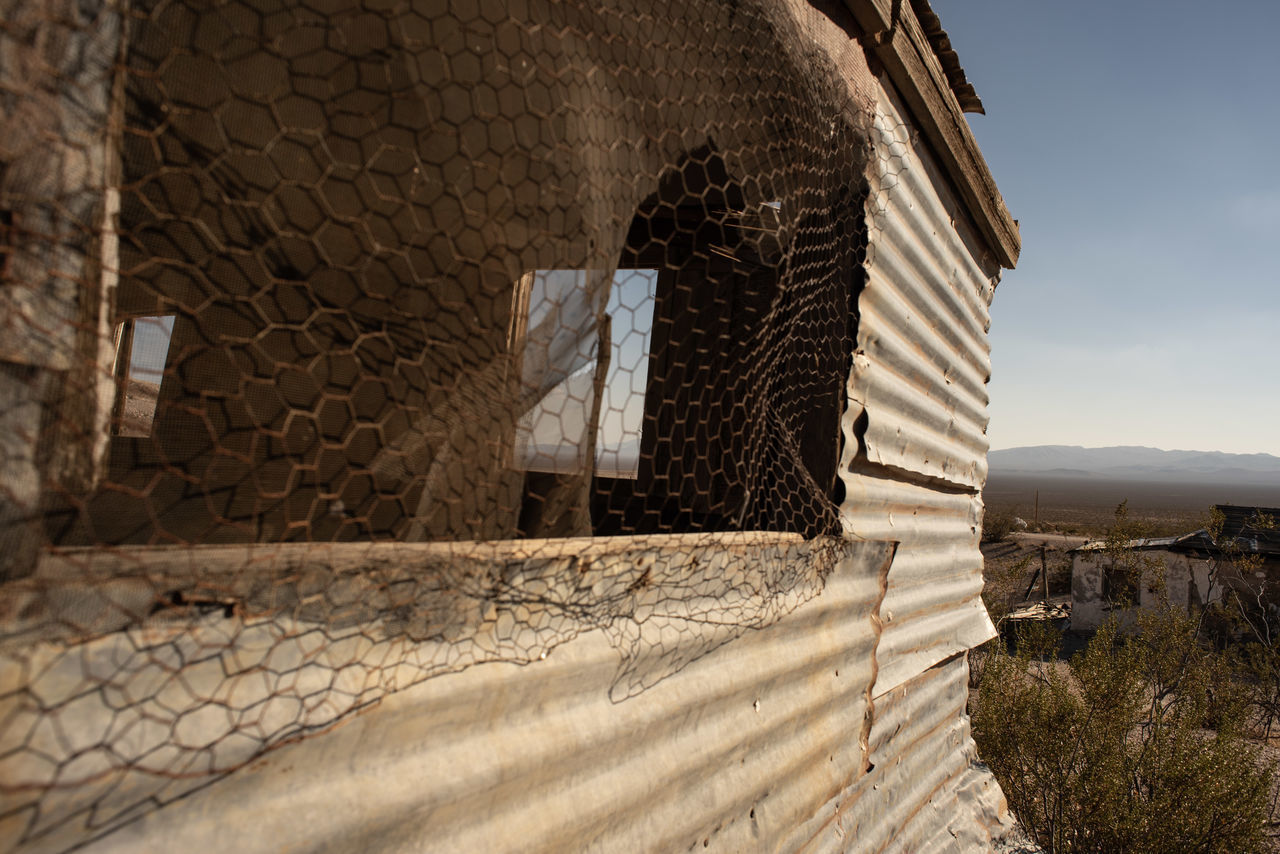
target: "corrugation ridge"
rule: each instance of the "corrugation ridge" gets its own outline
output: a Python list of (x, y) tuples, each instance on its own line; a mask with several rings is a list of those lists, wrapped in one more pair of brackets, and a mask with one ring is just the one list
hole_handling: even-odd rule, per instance
[[(683, 761), (662, 776), (679, 780), (683, 788), (704, 785), (721, 774), (739, 755), (758, 759), (770, 752), (789, 760), (771, 769), (767, 781), (754, 791), (743, 793), (732, 805), (743, 807), (761, 798), (761, 787), (775, 794), (779, 785), (799, 785), (794, 772), (826, 767), (829, 762), (813, 763), (813, 757), (833, 756), (839, 745), (848, 745), (847, 731), (835, 726), (826, 741), (812, 737), (830, 715), (831, 705), (855, 704), (866, 696), (854, 687), (794, 706), (789, 713), (740, 740), (732, 741), (711, 752), (680, 749), (682, 722), (665, 719), (663, 728), (642, 733), (642, 743), (662, 741)], [(772, 694), (802, 697), (804, 684), (815, 676), (833, 674), (854, 649), (845, 647), (821, 658), (810, 658), (801, 670), (783, 648), (779, 660), (787, 666), (773, 671), (768, 680)], [(699, 731), (684, 734), (690, 748), (702, 744), (704, 728), (722, 730), (713, 717), (730, 718), (729, 708), (739, 704), (749, 706), (758, 689), (754, 686), (698, 703)], [(656, 814), (662, 805), (685, 797), (672, 786), (649, 786), (649, 796), (624, 797), (629, 813), (646, 817)], [(611, 776), (630, 763), (644, 773), (648, 757), (634, 741), (624, 741), (633, 748), (622, 756), (611, 750), (611, 763), (596, 776)], [(595, 828), (594, 838), (599, 838), (607, 828), (617, 831), (619, 816), (615, 805), (601, 804), (592, 819), (584, 816), (579, 828)], [(671, 832), (663, 842), (654, 841), (654, 850), (673, 850), (680, 837), (701, 835), (706, 829), (701, 825)], [(798, 798), (783, 823), (793, 825), (809, 817), (810, 805)], [(808, 633), (786, 645), (802, 652), (810, 643)], [(502, 803), (519, 802), (518, 788), (528, 784), (520, 782)], [(581, 780), (576, 788), (589, 791), (594, 788), (593, 780)], [(735, 812), (721, 802), (718, 817)], [(859, 654), (873, 657), (873, 640)], [(689, 814), (677, 807), (670, 812), (677, 816)], [(807, 751), (796, 743), (811, 743)], [(627, 779), (643, 779), (641, 772)], [(566, 850), (554, 843), (550, 850)], [(585, 834), (573, 834), (570, 838), (580, 839)], [(719, 665), (732, 668), (732, 661)]]
[(962, 653), (995, 637), (995, 631), (980, 597), (976, 594), (971, 600), (955, 604), (943, 612), (916, 617), (904, 623), (886, 625), (877, 652), (882, 662), (874, 694), (878, 698), (946, 658)]
[(918, 337), (908, 337), (899, 331), (905, 328), (910, 330), (909, 319), (902, 318), (890, 323), (882, 319), (881, 312), (887, 307), (883, 295), (866, 298), (862, 304), (863, 322), (872, 324), (864, 328), (864, 352), (872, 366), (889, 367), (901, 378), (912, 383), (916, 392), (930, 398), (950, 400), (976, 424), (985, 424), (985, 410), (990, 400), (985, 385), (989, 371), (985, 364), (978, 369), (955, 362), (943, 367), (922, 351), (925, 343)]
[[(872, 360), (870, 366), (861, 373), (866, 381), (850, 391), (850, 398), (864, 404), (869, 420), (865, 440), (871, 460), (976, 488), (981, 486), (985, 472), (985, 456), (988, 445), (985, 434), (988, 418), (984, 408), (966, 411), (960, 398), (945, 400), (928, 392), (910, 377), (911, 364)], [(945, 387), (945, 381), (941, 374), (931, 379), (932, 385)], [(907, 434), (909, 445), (895, 439)]]
[(898, 623), (915, 619), (921, 615), (936, 613), (941, 602), (957, 604), (968, 602), (980, 595), (983, 585), (980, 572), (952, 575), (910, 585), (892, 584), (888, 590), (884, 606), (886, 613), (886, 630), (893, 628)]
[[(281, 749), (270, 761), (281, 764), (310, 756), (316, 768), (347, 767), (360, 782), (364, 802), (349, 838), (368, 846), (370, 829), (410, 835), (429, 823), (444, 850), (456, 849), (455, 842), (518, 818), (512, 826), (538, 830), (539, 821), (550, 822), (540, 843), (554, 850), (598, 832), (605, 820), (617, 828), (621, 804), (638, 816), (649, 815), (674, 793), (661, 780), (704, 781), (724, 769), (725, 757), (771, 754), (785, 760), (748, 775), (774, 792), (773, 803), (782, 808), (779, 785), (804, 790), (788, 808), (795, 817), (817, 805), (812, 786), (795, 777), (795, 768), (815, 770), (811, 759), (839, 744), (857, 747), (840, 766), (847, 771), (861, 752), (860, 739), (849, 739), (850, 729), (862, 729), (867, 719), (862, 713), (874, 678), (874, 625), (849, 618), (850, 613), (871, 613), (882, 592), (858, 577), (832, 578), (825, 595), (766, 630), (768, 636), (753, 632), (715, 652), (714, 671), (687, 672), (650, 690), (676, 692), (641, 709), (645, 696), (607, 707), (609, 715), (589, 715), (591, 705), (600, 703), (617, 657), (598, 634), (580, 638), (526, 669), (494, 664), (434, 680), (383, 701), (385, 705), (326, 737)], [(250, 769), (156, 815), (182, 827), (182, 809), (199, 799), (208, 810), (239, 784), (243, 797), (266, 798), (256, 771)], [(448, 782), (436, 787), (442, 796), (433, 802), (421, 788), (398, 797), (373, 797), (381, 778), (396, 777), (395, 759), (405, 762), (405, 780), (431, 767), (447, 773)], [(623, 785), (590, 814), (605, 817), (572, 823), (578, 834), (567, 834), (562, 817), (536, 815), (559, 801), (605, 791), (601, 775)], [(732, 713), (741, 707), (752, 721), (751, 694), (758, 690), (768, 693), (761, 702), (788, 705), (765, 725), (745, 730)], [(404, 750), (373, 743), (361, 727), (391, 728), (406, 735)], [(712, 814), (711, 825), (756, 795), (754, 782)], [(312, 809), (332, 801), (326, 776), (314, 773)], [(674, 749), (684, 731), (693, 742), (705, 745), (707, 733), (721, 733), (724, 739), (706, 750)], [(375, 749), (359, 769), (341, 756), (359, 756), (362, 746)], [(623, 764), (649, 768), (649, 775), (616, 773)], [(536, 837), (514, 835), (513, 847), (529, 848)], [(282, 782), (279, 803), (300, 798)], [(572, 753), (563, 752), (566, 725), (572, 729)], [(459, 799), (458, 773), (472, 774)], [(571, 779), (585, 757), (588, 776)], [(140, 839), (173, 839), (152, 829)], [(475, 722), (500, 719), (492, 733)], [(539, 779), (569, 782), (551, 791)], [(485, 770), (474, 763), (500, 752)], [(128, 848), (131, 833), (111, 838)], [(446, 812), (464, 822), (450, 830)], [(434, 746), (423, 750), (415, 729)], [(478, 705), (460, 705), (467, 696), (480, 698)], [(837, 668), (845, 690), (832, 685)], [(528, 807), (530, 791), (539, 793), (538, 803)], [(495, 744), (491, 737), (500, 731), (507, 739)], [(512, 762), (532, 744), (536, 751)], [(671, 819), (689, 812), (676, 806)], [(740, 684), (744, 673), (751, 673), (750, 684)]]
[(985, 446), (977, 449), (968, 446), (973, 437), (966, 437), (960, 431), (945, 432), (908, 421), (893, 423), (880, 407), (870, 404), (868, 408), (869, 425), (864, 437), (868, 447), (868, 457), (875, 463), (895, 467), (977, 491), (984, 481), (987, 468), (982, 462), (985, 457)]
[(865, 435), (868, 448), (868, 456), (876, 463), (900, 468), (950, 483), (978, 490), (984, 481), (987, 467), (979, 462), (986, 454), (976, 451), (967, 458), (960, 452), (966, 450), (963, 443), (946, 441), (946, 436), (935, 431), (926, 429), (912, 429), (901, 424), (886, 424), (873, 406), (868, 406), (869, 425)]
[(859, 401), (865, 403), (869, 415), (887, 431), (906, 429), (919, 434), (931, 434), (952, 451), (942, 456), (965, 469), (976, 466), (987, 451), (988, 442), (984, 431), (989, 420), (984, 407), (966, 412), (958, 400), (949, 401), (928, 393), (910, 383), (910, 364), (878, 362), (866, 372), (870, 380)]
[(872, 236), (873, 259), (868, 265), (868, 289), (892, 290), (908, 312), (921, 318), (930, 331), (945, 329), (951, 333), (936, 344), (935, 358), (942, 353), (953, 351), (960, 356), (956, 363), (981, 367), (989, 361), (990, 349), (987, 339), (990, 323), (989, 308), (985, 301), (984, 291), (990, 293), (990, 277), (967, 278), (952, 274), (942, 262), (930, 253), (956, 251), (937, 240), (924, 243), (910, 231), (911, 226), (898, 215), (903, 212), (895, 200), (880, 217), (882, 223)]
[[(877, 506), (846, 509), (845, 518), (859, 521), (867, 530), (858, 532), (871, 538), (882, 539), (886, 537), (873, 536), (873, 532), (895, 532), (894, 540), (901, 540), (903, 532), (932, 531), (942, 527), (976, 545), (976, 504), (978, 497), (973, 493), (949, 494), (934, 490), (929, 495), (938, 499), (957, 498), (955, 502), (932, 501), (929, 497), (912, 504), (910, 496), (889, 499), (877, 490), (868, 490), (864, 496), (869, 494), (876, 499)], [(867, 482), (860, 479), (859, 487)]]
[[(518, 825), (517, 815), (540, 808), (527, 797), (531, 787), (547, 794), (558, 780), (573, 779), (573, 784), (564, 789), (564, 795), (585, 804), (589, 793), (599, 791), (604, 778), (617, 776), (634, 784), (627, 792), (576, 813), (571, 823), (562, 823), (563, 836), (541, 841), (545, 851), (563, 851), (575, 841), (621, 835), (662, 811), (663, 806), (685, 798), (684, 789), (705, 785), (741, 758), (774, 755), (788, 760), (771, 766), (767, 781), (739, 794), (731, 803), (720, 801), (710, 823), (746, 809), (766, 792), (776, 795), (778, 786), (800, 785), (796, 772), (827, 766), (825, 758), (850, 742), (845, 731), (833, 730), (825, 740), (816, 738), (830, 704), (855, 704), (865, 693), (855, 687), (822, 697), (809, 704), (797, 704), (788, 713), (740, 739), (707, 747), (704, 728), (719, 729), (715, 719), (730, 719), (733, 705), (750, 706), (757, 689), (750, 686), (724, 696), (712, 697), (698, 703), (699, 730), (686, 732), (683, 719), (659, 718), (659, 726), (626, 732), (627, 738), (584, 746), (572, 754), (552, 753), (527, 758), (524, 764), (540, 773), (518, 773), (519, 778), (476, 794), (505, 808), (488, 811), (487, 823)], [(812, 676), (836, 671), (851, 651), (847, 648), (808, 662), (803, 669), (793, 666), (772, 679), (771, 693), (802, 688)], [(673, 850), (683, 837), (685, 844), (707, 832), (706, 819), (676, 807), (664, 813), (672, 818), (686, 817), (692, 820), (682, 827), (672, 829), (662, 842), (645, 832), (656, 850)], [(584, 779), (568, 773), (581, 765), (581, 758), (608, 746), (609, 765)], [(660, 742), (682, 761), (666, 768), (659, 779), (652, 774), (650, 746)], [(809, 805), (797, 798), (785, 822), (796, 823), (808, 817)], [(627, 823), (617, 805), (626, 804), (628, 814), (641, 817)], [(803, 649), (810, 639), (805, 635), (787, 646)], [(663, 780), (678, 781), (678, 785), (655, 785)], [(468, 805), (459, 797), (456, 806), (465, 811)], [(822, 764), (814, 765), (813, 757), (823, 757)], [(638, 773), (625, 773), (629, 766)], [(870, 646), (862, 654), (871, 656)]]
[[(882, 508), (879, 516), (868, 511), (856, 514), (846, 513), (844, 517), (846, 527), (859, 535), (875, 539), (892, 539), (901, 542), (913, 552), (919, 546), (953, 546), (974, 553), (977, 548), (976, 518), (966, 509), (962, 513), (925, 506), (917, 508), (900, 507)], [(904, 554), (899, 556), (899, 560), (906, 558)]]
[(880, 611), (886, 624), (878, 650), (877, 695), (942, 659), (991, 637), (991, 625), (979, 600), (982, 582), (977, 523), (981, 499), (970, 493), (945, 493), (923, 486), (860, 473), (852, 474), (846, 468), (842, 473), (846, 486), (846, 501), (841, 515), (845, 529), (871, 539), (892, 539), (900, 542), (889, 575), (889, 587)]
[[(920, 820), (929, 814), (925, 811), (934, 799), (944, 795), (962, 779), (970, 768), (964, 745), (967, 736), (962, 725), (956, 722), (938, 734), (941, 749), (951, 758), (951, 762), (929, 764), (923, 768), (914, 791), (923, 793), (913, 798), (914, 807), (908, 809), (906, 801), (897, 812), (894, 822), (899, 829), (881, 850), (886, 854), (893, 852), (910, 852), (918, 854), (933, 836), (929, 831), (936, 830), (935, 825)], [(924, 833), (913, 833), (917, 828)]]
[[(1012, 823), (999, 785), (986, 767), (976, 763), (978, 750), (972, 740), (968, 715), (961, 711), (956, 734), (959, 746), (955, 752), (963, 755), (967, 761), (965, 767), (938, 787), (903, 824), (889, 850), (917, 852), (966, 852), (990, 848), (994, 836), (1003, 835)], [(966, 657), (958, 656), (936, 669), (945, 669), (959, 685), (961, 696), (967, 696), (968, 664)]]
[(928, 350), (928, 358), (940, 373), (957, 370), (967, 378), (975, 398), (985, 397), (985, 381), (989, 368), (990, 352), (984, 341), (986, 333), (979, 331), (973, 335), (962, 334), (952, 338), (938, 333), (938, 329), (946, 328), (947, 318), (927, 318), (927, 324), (916, 325), (910, 322), (911, 315), (920, 316), (922, 311), (900, 284), (906, 273), (898, 268), (903, 262), (902, 256), (892, 244), (884, 244), (877, 255), (877, 264), (870, 273), (870, 281), (862, 299), (869, 309), (895, 321), (899, 328), (916, 330), (923, 326), (931, 335), (922, 337), (921, 346)]
[[(913, 560), (917, 549), (927, 549), (934, 551), (937, 557), (948, 560), (954, 553), (950, 549), (972, 553), (976, 548), (970, 537), (970, 523), (966, 517), (951, 517), (927, 515), (913, 516), (908, 510), (895, 514), (895, 521), (892, 525), (883, 520), (853, 518), (847, 521), (853, 522), (860, 534), (879, 539), (895, 539), (903, 543), (904, 550), (898, 558), (903, 561)], [(935, 571), (950, 571), (944, 567), (935, 567)]]
[[(922, 425), (931, 427), (940, 435), (948, 435), (958, 426), (954, 433), (957, 438), (968, 439), (966, 449), (985, 452), (987, 442), (983, 431), (989, 419), (986, 410), (989, 400), (974, 398), (948, 384), (944, 373), (928, 374), (933, 366), (911, 352), (911, 343), (891, 332), (880, 336), (877, 341), (888, 346), (876, 346), (866, 351), (871, 365), (862, 373), (869, 378), (862, 396), (870, 406), (894, 400), (898, 405), (893, 407), (895, 414), (913, 414), (922, 416)], [(939, 388), (945, 395), (935, 393)], [(932, 383), (934, 391), (926, 387)]]
[[(952, 660), (941, 662), (924, 670), (903, 684), (875, 699), (873, 737), (871, 744), (871, 758), (878, 766), (887, 762), (885, 752), (891, 744), (910, 745), (911, 741), (901, 738), (903, 731), (910, 733), (913, 728), (932, 728), (927, 719), (935, 716), (940, 720), (962, 710), (967, 698), (967, 680), (954, 670), (956, 662)], [(940, 696), (951, 696), (950, 711), (944, 711), (944, 705), (936, 700)]]
[[(893, 621), (901, 622), (916, 614), (944, 609), (950, 604), (955, 607), (971, 594), (975, 594), (982, 589), (982, 576), (980, 570), (971, 564), (959, 569), (931, 576), (919, 571), (915, 566), (896, 579), (891, 578), (885, 606), (887, 622), (891, 612)], [(960, 594), (960, 598), (949, 600), (943, 595), (943, 591)], [(931, 587), (936, 588), (938, 592), (930, 591)]]
[(985, 406), (988, 397), (985, 386), (989, 369), (989, 357), (969, 360), (961, 348), (952, 348), (955, 342), (937, 333), (937, 327), (914, 321), (909, 306), (903, 304), (898, 292), (888, 287), (868, 287), (861, 300), (860, 343), (874, 364), (882, 358), (912, 369), (904, 375), (920, 378), (936, 376), (955, 379), (943, 389)]
[[(903, 522), (891, 526), (880, 521), (874, 528), (869, 525), (859, 527), (859, 533), (881, 539), (896, 539), (903, 543), (903, 550), (898, 557), (900, 561), (915, 560), (915, 552), (920, 549), (927, 549), (934, 552), (934, 557), (949, 560), (955, 552), (950, 551), (953, 547), (958, 551), (973, 553), (968, 542), (968, 525), (965, 519), (939, 518), (936, 525), (920, 524), (919, 518), (903, 514)], [(948, 572), (948, 568), (935, 566), (935, 571)], [(956, 537), (964, 535), (965, 542), (957, 543)], [(980, 561), (974, 560), (975, 564), (980, 565)], [(866, 520), (875, 523), (879, 520)]]
[[(900, 335), (893, 324), (876, 325), (878, 306), (869, 306), (863, 318), (863, 328), (859, 335), (866, 343), (864, 350), (869, 364), (858, 373), (849, 396), (865, 402), (873, 419), (878, 419), (888, 410), (894, 413), (893, 426), (899, 428), (914, 423), (921, 428), (932, 429), (949, 448), (953, 443), (969, 453), (963, 454), (950, 453), (961, 466), (973, 465), (985, 453), (987, 446), (984, 430), (988, 421), (986, 394), (975, 397), (949, 383), (948, 373), (915, 351), (917, 343)], [(978, 378), (968, 377), (970, 383), (979, 382)]]
[[(909, 142), (908, 128), (886, 96), (881, 98), (876, 122), (884, 155), (875, 178), (882, 210), (873, 212), (871, 277), (862, 297), (859, 339), (868, 365), (851, 376), (850, 399), (865, 402), (868, 422), (864, 437), (868, 459), (976, 488), (985, 481), (987, 398), (984, 387), (989, 373), (989, 350), (985, 338), (989, 315), (984, 297), (990, 282), (961, 244), (943, 202), (928, 182), (928, 170)], [(900, 170), (890, 175), (887, 164), (904, 164)]]
[[(946, 328), (954, 330), (955, 338), (947, 343), (970, 364), (981, 364), (990, 352), (985, 340), (989, 324), (989, 310), (980, 297), (981, 287), (989, 279), (975, 268), (965, 278), (953, 277), (946, 267), (958, 268), (938, 258), (937, 254), (950, 254), (955, 250), (938, 240), (923, 241), (911, 229), (911, 217), (895, 202), (889, 206), (876, 235), (874, 262), (869, 269), (873, 280), (891, 284), (907, 307), (930, 321), (930, 328)], [(941, 288), (929, 287), (938, 283), (944, 284)]]
[[(944, 782), (959, 777), (968, 765), (968, 757), (960, 750), (946, 748), (947, 742), (956, 743), (956, 729), (963, 726), (963, 697), (967, 692), (967, 681), (958, 682), (950, 672), (953, 661), (925, 671), (909, 682), (876, 701), (872, 760), (876, 767), (838, 797), (831, 820), (805, 845), (804, 851), (880, 851), (897, 840), (910, 846), (915, 840), (902, 834), (910, 818), (929, 797), (919, 792), (931, 775), (942, 775)], [(936, 783), (927, 787), (930, 792), (939, 788)]]
[[(637, 738), (618, 740), (615, 728), (602, 721), (575, 728), (575, 746), (582, 750), (568, 755), (558, 750), (526, 755), (517, 762), (503, 763), (503, 774), (523, 779), (543, 775), (552, 781), (567, 779), (576, 757), (609, 747), (614, 767), (632, 760), (646, 745), (676, 739), (683, 725), (682, 721), (656, 713), (630, 724), (626, 734)], [(859, 604), (865, 601), (848, 599), (811, 609), (806, 621), (786, 620), (773, 627), (774, 642), (783, 648), (775, 664), (756, 675), (756, 683), (789, 684), (811, 675), (804, 667), (815, 662), (814, 672), (826, 671), (832, 661), (873, 654), (875, 642), (869, 633), (867, 643), (841, 647), (825, 656), (805, 658), (816, 627), (840, 616), (854, 600)], [(616, 669), (616, 656), (610, 648), (602, 647), (599, 656), (585, 661), (575, 658), (573, 672), (563, 674), (566, 687), (576, 682), (584, 667), (604, 679), (593, 678), (577, 691), (558, 694), (560, 711), (549, 716), (545, 705), (540, 709), (518, 706), (503, 712), (504, 725), (516, 729), (540, 725), (555, 728), (550, 720), (583, 704), (583, 699), (595, 698), (599, 684), (606, 683)], [(759, 685), (751, 684), (700, 694), (697, 703), (703, 716), (709, 710), (724, 710), (739, 703), (750, 706)], [(494, 791), (492, 782), (483, 779), (469, 786), (457, 779), (450, 785), (450, 797), (454, 800)], [(453, 742), (450, 748), (475, 755), (481, 752), (489, 736), (485, 733), (477, 733)], [(826, 698), (805, 708), (821, 708)], [(732, 657), (732, 643), (721, 654)], [(508, 804), (520, 798), (495, 798)], [(740, 663), (729, 661), (722, 666), (734, 667)]]
[[(937, 236), (954, 230), (954, 226), (939, 197), (930, 184), (926, 167), (912, 150), (906, 157), (910, 165), (885, 192), (888, 198), (880, 216), (876, 218), (875, 229), (885, 240), (877, 245), (875, 256), (878, 266), (881, 246), (892, 246), (920, 275), (904, 278), (905, 291), (916, 296), (914, 302), (928, 302), (944, 308), (976, 344), (980, 342), (989, 328), (989, 309), (985, 297), (989, 279), (958, 241), (953, 246)], [(939, 293), (940, 301), (935, 303), (915, 283), (934, 280), (927, 274), (937, 272), (950, 287)], [(957, 287), (957, 281), (963, 281), (967, 287)]]
[[(893, 174), (883, 171), (876, 176), (880, 196), (887, 202), (900, 202), (895, 207), (906, 212), (903, 219), (919, 228), (919, 233), (935, 235), (953, 230), (952, 218), (934, 187), (923, 159), (928, 153), (921, 154), (910, 142), (910, 134), (905, 121), (884, 92), (880, 94), (873, 122), (891, 156), (907, 164), (907, 168)], [(958, 299), (967, 304), (968, 311), (957, 312), (957, 318), (963, 320), (966, 314), (982, 318), (982, 332), (987, 332), (989, 319), (987, 299), (989, 280), (962, 244), (950, 245), (943, 241), (933, 241), (944, 248), (941, 256), (957, 271), (968, 269), (968, 281), (978, 286), (973, 290), (954, 294)], [(892, 119), (902, 134), (894, 132), (887, 126)], [(879, 228), (881, 217), (875, 217), (873, 225)], [(891, 205), (885, 204), (882, 209), (887, 211)]]
[(976, 548), (943, 545), (939, 544), (901, 549), (901, 558), (895, 561), (893, 583), (898, 586), (913, 583), (929, 583), (933, 580), (962, 575), (980, 577), (982, 565), (981, 552)]
[[(950, 780), (941, 797), (935, 796), (925, 805), (928, 809), (917, 814), (900, 835), (906, 837), (919, 836), (925, 840), (915, 852), (966, 852), (992, 849), (994, 840), (1006, 836), (1015, 822), (1009, 814), (1004, 795), (989, 769), (977, 762), (976, 748), (971, 741), (971, 734), (964, 735), (969, 741), (964, 748), (971, 758), (970, 764), (957, 778)], [(913, 833), (919, 824), (919, 833)]]

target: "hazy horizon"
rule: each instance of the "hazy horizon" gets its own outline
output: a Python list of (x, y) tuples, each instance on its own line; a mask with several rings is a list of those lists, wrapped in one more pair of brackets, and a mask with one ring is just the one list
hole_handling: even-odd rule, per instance
[(1248, 456), (1259, 455), (1280, 458), (1280, 454), (1273, 454), (1261, 451), (1246, 452), (1228, 451), (1217, 449), (1193, 448), (1164, 448), (1152, 445), (1125, 443), (1098, 445), (1084, 445), (1077, 443), (1055, 442), (1037, 442), (1029, 444), (994, 447), (989, 447), (988, 453), (999, 451), (1046, 447), (1081, 448), (1087, 450), (1095, 450), (1125, 448), (1140, 448), (1170, 452), (1191, 453), (1219, 453), (1237, 456)]

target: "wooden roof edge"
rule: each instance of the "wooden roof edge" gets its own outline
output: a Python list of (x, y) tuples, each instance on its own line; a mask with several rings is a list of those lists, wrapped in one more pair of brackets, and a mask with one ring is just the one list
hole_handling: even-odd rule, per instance
[(1011, 269), (1016, 266), (1021, 246), (1019, 226), (1008, 210), (965, 116), (964, 111), (918, 18), (908, 0), (843, 0), (868, 38), (864, 42), (879, 59), (947, 173), (955, 183), (962, 201), (1002, 267)]

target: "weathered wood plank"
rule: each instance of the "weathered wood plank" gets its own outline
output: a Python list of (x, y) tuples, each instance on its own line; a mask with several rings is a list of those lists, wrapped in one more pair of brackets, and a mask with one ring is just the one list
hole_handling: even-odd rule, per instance
[(873, 40), (877, 40), (892, 29), (895, 17), (894, 6), (902, 4), (903, 0), (846, 0), (847, 5), (854, 15), (859, 25)]
[[(961, 107), (922, 27), (909, 3), (901, 0), (844, 0), (871, 38), (875, 53), (910, 110), (924, 136), (956, 186), (958, 192), (1001, 266), (1012, 269), (1016, 265), (1020, 251), (1020, 233), (1001, 196)], [(891, 16), (886, 28), (885, 15)]]
[[(381, 621), (389, 634), (406, 633), (419, 639), (455, 632), (477, 603), (490, 599), (538, 601), (583, 616), (618, 604), (619, 599), (662, 588), (674, 602), (692, 580), (703, 579), (697, 597), (745, 583), (745, 590), (785, 589), (761, 575), (810, 566), (804, 560), (789, 569), (783, 554), (834, 555), (840, 543), (836, 537), (807, 541), (794, 533), (738, 532), (620, 537), (412, 543), (309, 543), (66, 549), (44, 554), (34, 575), (0, 586), (0, 649), (39, 640), (84, 638), (153, 622), (167, 622), (215, 609), (250, 618), (284, 616), (334, 628)], [(707, 567), (727, 562), (735, 567), (731, 573), (707, 579)]]

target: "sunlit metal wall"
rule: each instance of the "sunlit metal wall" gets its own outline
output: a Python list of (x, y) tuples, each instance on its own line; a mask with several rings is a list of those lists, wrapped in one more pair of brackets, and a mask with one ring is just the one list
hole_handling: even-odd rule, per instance
[(828, 580), (825, 592), (771, 627), (746, 634), (640, 694), (621, 702), (610, 701), (607, 688), (618, 672), (618, 654), (601, 632), (587, 633), (527, 667), (492, 663), (430, 680), (387, 697), (376, 707), (326, 734), (278, 749), (246, 768), (103, 838), (88, 850), (128, 852), (202, 850), (214, 839), (220, 849), (244, 852), (285, 850), (491, 852), (665, 851), (710, 848), (723, 851), (800, 850), (823, 837), (830, 814), (819, 808), (866, 776), (872, 731), (869, 704), (878, 631), (876, 614), (892, 549), (882, 543), (853, 544)]
[(883, 609), (884, 635), (878, 653), (877, 695), (892, 689), (932, 665), (989, 639), (995, 633), (980, 600), (982, 560), (978, 547), (982, 507), (979, 492), (986, 475), (986, 384), (990, 371), (987, 311), (999, 268), (979, 251), (958, 204), (886, 80), (878, 97), (868, 216), (871, 220), (867, 267), (868, 281), (860, 300), (858, 347), (848, 388), (847, 439), (842, 469), (846, 489), (845, 528), (860, 536), (900, 541)]
[(927, 670), (876, 699), (870, 745), (871, 766), (867, 775), (834, 799), (824, 812), (828, 817), (823, 834), (813, 839), (809, 851), (981, 851), (991, 847), (993, 837), (1005, 833), (1009, 820), (1003, 794), (989, 772), (977, 762), (967, 717), (956, 712), (954, 698), (967, 690), (968, 663), (964, 656), (956, 656)]
[(881, 611), (883, 630), (877, 650), (878, 676), (874, 692), (870, 775), (836, 801), (836, 826), (849, 841), (844, 850), (982, 850), (1010, 821), (997, 782), (977, 759), (966, 712), (968, 666), (965, 652), (995, 635), (982, 603), (981, 488), (986, 478), (986, 383), (989, 377), (988, 312), (999, 269), (966, 225), (960, 207), (887, 80), (882, 80), (875, 124), (867, 284), (861, 298), (858, 349), (849, 383), (843, 475), (846, 491), (843, 515), (846, 529), (855, 535), (899, 541)]

